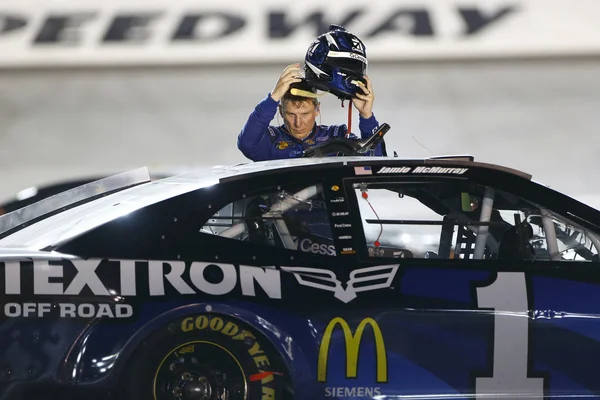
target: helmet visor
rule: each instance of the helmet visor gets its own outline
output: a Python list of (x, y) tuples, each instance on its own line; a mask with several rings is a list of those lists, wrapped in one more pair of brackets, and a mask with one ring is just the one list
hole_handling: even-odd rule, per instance
[(367, 61), (365, 57), (358, 54), (347, 52), (338, 52), (330, 51), (325, 61), (325, 64), (331, 67), (340, 69), (340, 71), (359, 77), (361, 77), (366, 74), (367, 65)]

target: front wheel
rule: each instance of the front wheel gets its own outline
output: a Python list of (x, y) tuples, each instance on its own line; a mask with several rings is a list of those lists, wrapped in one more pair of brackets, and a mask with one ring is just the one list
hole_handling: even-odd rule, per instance
[(248, 325), (228, 316), (208, 313), (181, 318), (167, 325), (150, 336), (134, 353), (126, 368), (126, 372), (121, 383), (120, 398), (135, 400), (228, 400), (281, 399), (290, 397), (286, 383), (289, 379), (279, 356), (270, 342)]

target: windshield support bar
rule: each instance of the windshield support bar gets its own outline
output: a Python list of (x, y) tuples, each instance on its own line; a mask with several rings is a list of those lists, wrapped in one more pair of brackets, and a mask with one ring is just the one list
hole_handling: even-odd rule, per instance
[[(484, 197), (482, 203), (480, 217), (480, 223), (486, 223), (490, 221), (494, 202), (495, 190), (489, 186), (485, 188)], [(477, 232), (476, 240), (473, 258), (478, 260), (483, 259), (486, 244), (489, 231), (489, 227), (486, 225), (480, 225)]]
[(151, 181), (148, 169), (145, 167), (110, 176), (67, 190), (1, 216), (0, 217), (0, 235), (4, 234), (18, 227), (52, 214), (60, 210), (63, 210), (97, 197), (103, 195)]

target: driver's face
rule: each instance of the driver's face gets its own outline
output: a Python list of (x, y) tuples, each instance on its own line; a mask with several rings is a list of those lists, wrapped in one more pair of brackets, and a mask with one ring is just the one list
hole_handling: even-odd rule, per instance
[(296, 139), (302, 139), (309, 135), (315, 124), (316, 117), (319, 115), (319, 110), (311, 100), (301, 101), (295, 101), (285, 100), (280, 111), (287, 129)]

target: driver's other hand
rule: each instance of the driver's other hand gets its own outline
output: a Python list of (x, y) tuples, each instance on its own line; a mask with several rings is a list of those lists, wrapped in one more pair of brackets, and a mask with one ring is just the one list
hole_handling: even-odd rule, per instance
[(295, 63), (289, 65), (284, 69), (271, 93), (271, 98), (276, 101), (279, 102), (285, 94), (289, 89), (291, 84), (301, 82), (301, 69), (299, 63)]
[(352, 102), (363, 118), (368, 119), (374, 114), (372, 112), (375, 96), (370, 78), (366, 75), (363, 76), (366, 81), (366, 86), (363, 82), (359, 81), (358, 85), (361, 89), (362, 93), (358, 91), (355, 96), (352, 100)]

